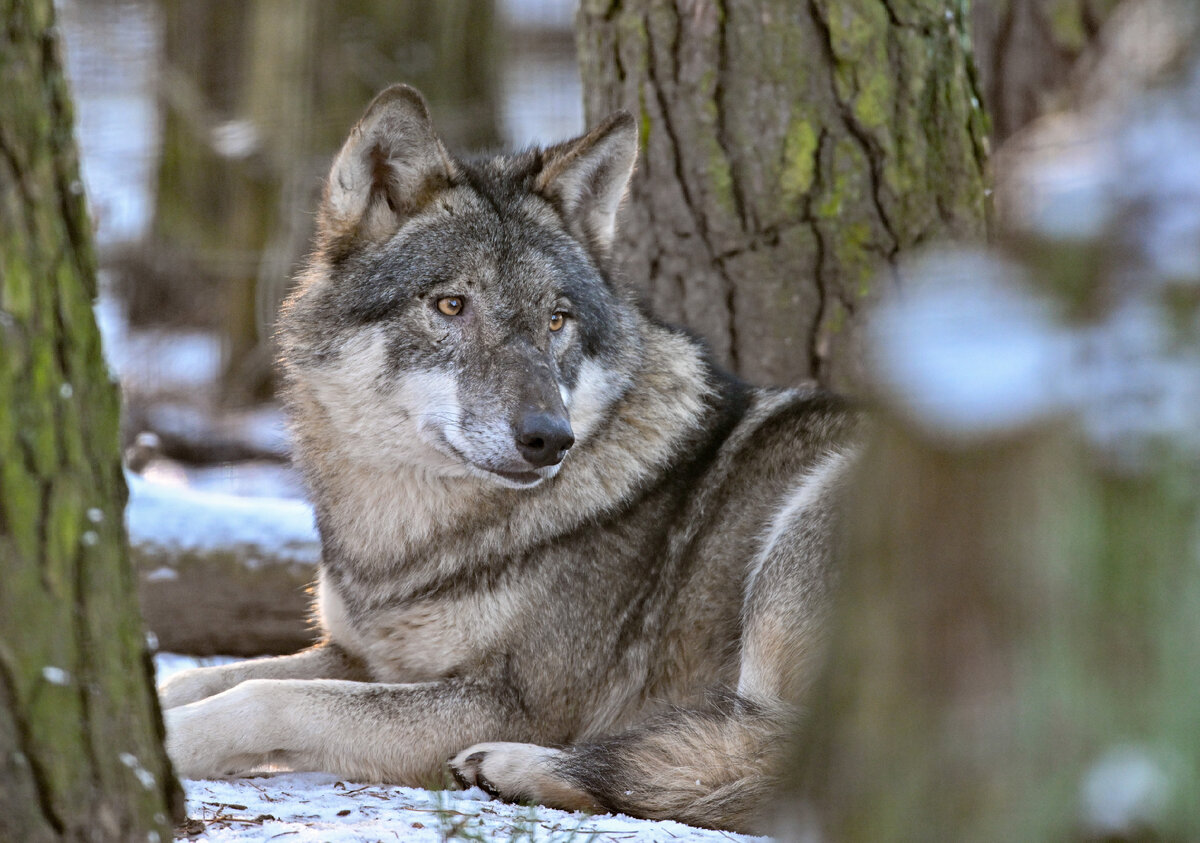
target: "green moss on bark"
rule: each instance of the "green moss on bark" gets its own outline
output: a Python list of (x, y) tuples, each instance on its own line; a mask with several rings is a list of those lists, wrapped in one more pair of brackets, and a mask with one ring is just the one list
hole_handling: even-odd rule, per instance
[(579, 42), (588, 117), (594, 121), (616, 107), (637, 109), (642, 129), (642, 153), (621, 244), (630, 279), (644, 288), (655, 311), (706, 336), (720, 360), (754, 381), (786, 384), (813, 377), (843, 388), (853, 379), (858, 362), (840, 337), (853, 332), (870, 279), (895, 277), (898, 255), (919, 243), (946, 238), (981, 238), (985, 227), (986, 143), (960, 15), (939, 2), (886, 3), (881, 0), (773, 0), (688, 6), (639, 0), (615, 0), (581, 6)]
[[(171, 832), (168, 815), (181, 808), (181, 798), (158, 738), (158, 714), (121, 526), (125, 491), (119, 464), (117, 395), (100, 354), (100, 340), (90, 309), (95, 290), (95, 266), (71, 128), (72, 114), (53, 30), (53, 6), (47, 1), (8, 3), (0, 38), (0, 228), (0, 440), (0, 750), (5, 776), (0, 792), (0, 839), (166, 840)], [(137, 758), (133, 769), (120, 758)]]

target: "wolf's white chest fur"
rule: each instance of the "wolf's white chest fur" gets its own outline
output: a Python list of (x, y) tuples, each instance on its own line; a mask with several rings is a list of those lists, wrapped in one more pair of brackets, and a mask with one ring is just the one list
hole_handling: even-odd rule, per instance
[(317, 601), (320, 621), (332, 640), (351, 653), (366, 662), (375, 680), (385, 682), (416, 682), (439, 679), (480, 659), (504, 637), (504, 629), (516, 615), (517, 603), (505, 589), (489, 592), (486, 603), (473, 596), (459, 598), (442, 597), (398, 608), (372, 612), (355, 625), (335, 588), (323, 578), (318, 582)]

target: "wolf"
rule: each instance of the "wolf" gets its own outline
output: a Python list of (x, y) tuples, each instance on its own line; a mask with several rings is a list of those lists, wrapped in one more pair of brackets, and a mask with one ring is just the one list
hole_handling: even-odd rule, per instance
[(618, 111), (575, 140), (509, 155), (466, 159), (449, 154), (418, 91), (398, 84), (377, 95), (333, 162), (319, 210), (315, 248), (280, 316), (281, 360), (296, 457), (311, 491), (323, 552), (314, 599), (322, 643), (294, 655), (184, 672), (161, 687), (169, 753), (179, 774), (193, 778), (236, 776), (269, 766), (326, 771), (355, 780), (428, 786), (446, 773), (501, 798), (737, 830), (759, 830), (797, 709), (820, 666), (830, 611), (838, 505), (854, 456), (858, 416), (844, 402), (815, 388), (757, 389), (719, 370), (701, 342), (648, 316), (613, 264), (618, 212), (635, 164), (639, 135), (632, 115)]

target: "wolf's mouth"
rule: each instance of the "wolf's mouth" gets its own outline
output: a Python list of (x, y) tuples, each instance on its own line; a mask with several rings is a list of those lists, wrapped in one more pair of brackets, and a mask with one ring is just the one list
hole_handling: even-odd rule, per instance
[(522, 471), (518, 472), (504, 471), (492, 468), (486, 468), (487, 471), (510, 482), (525, 485), (533, 485), (544, 479), (543, 476), (533, 471)]
[(531, 487), (536, 485), (546, 478), (546, 475), (535, 471), (508, 471), (480, 464), (470, 459), (460, 450), (452, 444), (444, 434), (439, 431), (438, 438), (442, 445), (454, 456), (480, 473), (493, 475), (509, 483), (519, 487)]

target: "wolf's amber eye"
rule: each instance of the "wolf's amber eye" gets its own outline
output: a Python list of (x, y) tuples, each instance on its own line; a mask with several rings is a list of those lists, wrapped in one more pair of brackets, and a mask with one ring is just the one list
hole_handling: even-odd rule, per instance
[(550, 317), (549, 327), (552, 332), (557, 332), (561, 330), (565, 323), (566, 319), (566, 314), (562, 312), (556, 312)]
[(456, 316), (463, 310), (464, 301), (461, 297), (455, 296), (441, 297), (437, 302), (437, 307), (440, 312), (447, 316)]

